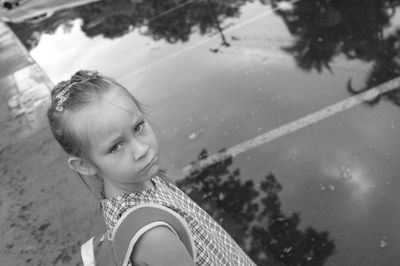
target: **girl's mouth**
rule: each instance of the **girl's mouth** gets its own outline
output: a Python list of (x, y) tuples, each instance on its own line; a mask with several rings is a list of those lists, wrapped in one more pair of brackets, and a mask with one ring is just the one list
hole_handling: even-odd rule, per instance
[(157, 155), (155, 155), (152, 159), (140, 172), (144, 172), (146, 171), (154, 165), (154, 164), (157, 160)]

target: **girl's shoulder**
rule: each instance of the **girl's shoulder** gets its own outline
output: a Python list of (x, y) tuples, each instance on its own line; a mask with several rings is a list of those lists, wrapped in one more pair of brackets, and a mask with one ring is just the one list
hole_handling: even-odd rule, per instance
[(134, 262), (144, 262), (150, 265), (195, 265), (194, 262), (195, 259), (189, 250), (192, 247), (186, 247), (177, 234), (167, 226), (157, 226), (147, 231), (138, 241), (131, 254), (131, 260)]
[(184, 254), (187, 260), (189, 258), (196, 259), (196, 250), (192, 234), (186, 221), (175, 212), (164, 206), (153, 204), (141, 204), (127, 210), (120, 218), (110, 234), (106, 237), (97, 237), (90, 240), (82, 246), (82, 258), (89, 257), (87, 260), (90, 266), (90, 261), (109, 261), (109, 257), (113, 255), (118, 265), (127, 265), (129, 260), (136, 256), (147, 259), (154, 245), (158, 247), (162, 246), (163, 256), (171, 260), (182, 258)]

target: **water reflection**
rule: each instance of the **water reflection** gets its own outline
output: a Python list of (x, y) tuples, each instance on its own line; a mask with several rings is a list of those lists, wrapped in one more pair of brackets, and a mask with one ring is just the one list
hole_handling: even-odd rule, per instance
[[(194, 172), (184, 179), (178, 182), (178, 186), (184, 191), (203, 208), (211, 214), (234, 238), (252, 258), (258, 265), (323, 265), (335, 251), (335, 245), (327, 231), (318, 231), (309, 226), (304, 230), (298, 228), (301, 221), (299, 213), (295, 212), (287, 214), (282, 209), (279, 193), (282, 189), (282, 185), (278, 182), (272, 173), (267, 174), (262, 182), (255, 184), (252, 180), (242, 181), (239, 169), (229, 169), (233, 162), (231, 157), (210, 167)], [(208, 152), (204, 149), (198, 156), (199, 160), (208, 157)]]
[[(321, 72), (325, 69), (332, 72), (331, 64), (333, 60), (339, 56), (343, 56), (349, 60), (357, 59), (362, 61), (371, 63), (372, 67), (364, 86), (360, 88), (354, 88), (349, 79), (348, 90), (351, 94), (357, 94), (370, 88), (396, 77), (400, 75), (400, 25), (394, 25), (396, 28), (390, 28), (400, 2), (396, 0), (370, 1), (366, 0), (335, 1), (325, 0), (311, 0), (309, 1), (299, 1), (294, 4), (293, 8), (284, 10), (279, 9), (275, 12), (281, 16), (291, 34), (297, 38), (294, 44), (284, 48), (288, 53), (292, 54), (300, 68), (306, 71), (315, 70)], [(396, 90), (380, 95), (368, 104), (373, 105), (377, 103), (383, 98), (385, 98), (400, 106), (400, 90)], [(273, 5), (277, 6), (281, 1), (273, 0)]]
[(202, 35), (211, 33), (215, 30), (219, 31), (222, 41), (222, 45), (229, 46), (228, 42), (223, 34), (223, 27), (219, 24), (227, 18), (240, 16), (240, 7), (245, 4), (249, 0), (219, 1), (198, 1), (188, 0), (176, 1), (169, 0), (159, 1), (155, 0), (137, 1), (114, 0), (112, 1), (101, 1), (78, 7), (57, 12), (50, 18), (42, 22), (34, 24), (27, 23), (15, 24), (10, 25), (30, 51), (39, 43), (41, 33), (54, 33), (57, 28), (61, 25), (65, 25), (67, 30), (72, 26), (72, 20), (79, 18), (82, 19), (81, 30), (89, 37), (93, 37), (101, 35), (107, 38), (115, 38), (120, 37), (136, 29), (144, 35), (151, 36), (155, 41), (163, 39), (170, 43), (183, 42), (188, 41), (191, 35), (198, 32)]
[[(400, 27), (391, 24), (399, 4), (398, 0), (371, 1), (365, 0), (334, 1), (326, 0), (318, 0), (296, 1), (293, 5), (286, 1), (272, 0), (271, 4), (275, 11), (284, 21), (291, 35), (295, 36), (295, 41), (292, 45), (281, 48), (293, 56), (299, 67), (306, 71), (315, 70), (319, 72), (326, 70), (333, 72), (332, 61), (339, 56), (345, 57), (348, 61), (356, 59), (365, 62), (372, 63), (372, 67), (364, 86), (360, 88), (354, 88), (350, 79), (346, 89), (352, 94), (359, 93), (395, 77), (400, 74)], [(150, 37), (154, 40), (164, 40), (170, 43), (187, 42), (192, 34), (219, 34), (221, 38), (221, 45), (209, 50), (215, 53), (219, 52), (221, 47), (228, 47), (232, 43), (225, 36), (223, 22), (228, 18), (241, 16), (241, 7), (251, 1), (247, 0), (218, 1), (212, 0), (201, 1), (185, 0), (165, 0), (127, 1), (123, 0), (113, 1), (106, 0), (57, 12), (50, 18), (34, 24), (28, 23), (14, 24), (10, 25), (28, 49), (34, 48), (38, 43), (42, 33), (53, 33), (61, 24), (67, 32), (73, 26), (72, 21), (78, 18), (82, 20), (81, 29), (87, 36), (92, 37), (101, 35), (107, 38), (115, 38), (120, 37), (134, 30), (138, 30), (142, 34)], [(400, 106), (400, 92), (395, 90), (379, 96), (368, 104), (373, 105), (378, 103), (383, 97)], [(260, 1), (260, 4), (269, 5), (266, 1)]]

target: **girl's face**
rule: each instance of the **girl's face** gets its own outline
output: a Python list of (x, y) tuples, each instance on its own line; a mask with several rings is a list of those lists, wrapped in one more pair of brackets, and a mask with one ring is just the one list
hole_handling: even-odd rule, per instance
[[(96, 172), (104, 181), (107, 196), (114, 196), (120, 193), (138, 191), (143, 190), (152, 185), (150, 179), (156, 175), (159, 171), (158, 148), (158, 143), (155, 135), (151, 127), (136, 104), (126, 91), (119, 88), (113, 88), (101, 98), (99, 102), (91, 105), (86, 112), (85, 117), (90, 145), (89, 154), (95, 166)], [(112, 195), (107, 195), (110, 190)]]

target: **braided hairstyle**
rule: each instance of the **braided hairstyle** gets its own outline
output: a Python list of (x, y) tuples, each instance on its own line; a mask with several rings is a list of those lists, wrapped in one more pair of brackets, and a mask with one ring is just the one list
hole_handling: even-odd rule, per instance
[[(48, 119), (52, 134), (67, 154), (78, 157), (83, 159), (92, 165), (95, 166), (88, 153), (89, 145), (89, 141), (85, 133), (88, 129), (84, 122), (79, 120), (78, 112), (97, 102), (108, 92), (113, 89), (118, 88), (124, 90), (131, 97), (138, 107), (140, 111), (143, 111), (143, 105), (124, 87), (111, 78), (102, 75), (96, 71), (92, 71), (80, 70), (73, 75), (70, 80), (62, 81), (55, 86), (51, 93), (51, 105), (47, 112)], [(79, 173), (78, 173), (85, 185), (93, 192)]]

